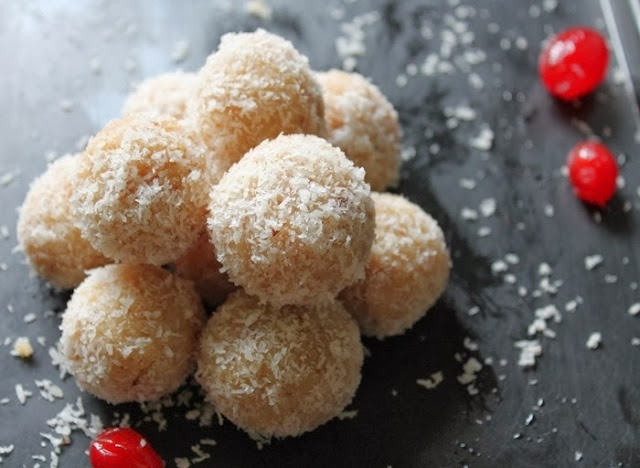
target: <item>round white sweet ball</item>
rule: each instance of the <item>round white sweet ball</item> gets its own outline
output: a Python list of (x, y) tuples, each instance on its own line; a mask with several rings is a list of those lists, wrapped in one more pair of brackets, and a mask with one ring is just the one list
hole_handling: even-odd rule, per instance
[(180, 278), (161, 268), (149, 265), (115, 264), (93, 270), (74, 292), (63, 315), (61, 327), (60, 349), (64, 358), (64, 366), (74, 377), (80, 387), (98, 397), (112, 403), (155, 400), (177, 389), (193, 370), (199, 334), (205, 322), (205, 315), (200, 299), (191, 282)]
[(316, 428), (339, 414), (351, 401), (360, 382), (363, 353), (358, 327), (339, 302), (331, 301), (311, 306), (289, 306), (278, 308), (264, 304), (240, 291), (233, 293), (211, 318), (202, 334), (196, 377), (205, 390), (207, 398), (219, 412), (252, 436), (262, 438), (296, 436)]
[(209, 232), (220, 262), (232, 281), (263, 301), (277, 305), (314, 303), (321, 299), (333, 298), (341, 290), (364, 276), (364, 269), (374, 237), (374, 209), (369, 187), (364, 181), (364, 171), (354, 166), (340, 150), (319, 137), (307, 135), (283, 135), (273, 140), (263, 142), (229, 170), (211, 192), (208, 223)]

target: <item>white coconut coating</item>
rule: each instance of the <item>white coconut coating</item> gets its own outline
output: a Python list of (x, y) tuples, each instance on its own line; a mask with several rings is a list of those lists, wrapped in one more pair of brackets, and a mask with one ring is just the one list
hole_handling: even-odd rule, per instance
[(139, 113), (125, 118), (112, 121), (91, 140), (80, 159), (74, 179), (74, 191), (71, 200), (82, 235), (98, 250), (117, 261), (160, 265), (175, 260), (196, 243), (205, 225), (208, 188), (210, 184), (209, 164), (204, 156), (204, 146), (173, 117), (150, 117)]
[(227, 274), (220, 271), (222, 266), (218, 261), (216, 257), (215, 247), (211, 243), (207, 234), (205, 233), (194, 247), (181, 257), (174, 263), (175, 273), (182, 277), (189, 279), (194, 283), (196, 290), (207, 304), (213, 308), (224, 302), (229, 293), (238, 288), (234, 284), (229, 281)]
[(33, 270), (57, 288), (68, 289), (76, 287), (86, 276), (85, 271), (111, 262), (112, 261), (97, 251), (82, 237), (79, 229), (75, 226), (70, 203), (72, 188), (71, 180), (78, 161), (78, 155), (65, 155), (53, 162), (42, 175), (33, 181), (18, 214), (17, 235), (19, 244)]
[(225, 169), (238, 160), (249, 150), (264, 140), (273, 138), (282, 133), (287, 134), (299, 133), (325, 135), (325, 127), (322, 94), (309, 66), (307, 58), (299, 53), (289, 41), (260, 29), (251, 33), (229, 33), (222, 37), (218, 50), (209, 57), (199, 73), (194, 110), (194, 121), (203, 134), (206, 143), (226, 165)]
[(64, 366), (74, 377), (80, 387), (96, 396), (113, 404), (132, 401), (148, 401), (155, 400), (177, 389), (194, 369), (199, 334), (205, 323), (205, 315), (200, 299), (191, 282), (180, 278), (158, 267), (148, 265), (114, 264), (93, 270), (74, 292), (63, 315), (61, 329), (60, 348), (65, 360)]
[(450, 258), (442, 231), (435, 220), (418, 206), (398, 195), (373, 193), (376, 213), (376, 236), (366, 270), (366, 278), (343, 291), (339, 296), (346, 308), (358, 322), (363, 334), (380, 338), (402, 334), (424, 316), (444, 291), (448, 282), (451, 265)]
[(177, 71), (159, 75), (148, 79), (139, 84), (135, 91), (128, 97), (123, 107), (122, 114), (124, 116), (136, 113), (147, 113), (173, 117), (179, 120), (186, 118), (188, 103), (192, 100), (197, 80), (195, 73), (189, 73)]
[(238, 291), (233, 293), (211, 318), (202, 334), (196, 376), (216, 410), (252, 436), (262, 438), (296, 436), (315, 428), (336, 416), (350, 403), (360, 382), (363, 353), (358, 327), (339, 302), (332, 301), (312, 306), (287, 306), (280, 309), (260, 303), (257, 299)]
[(354, 163), (366, 170), (366, 180), (371, 186), (372, 190), (381, 191), (397, 185), (401, 160), (401, 139), (402, 135), (397, 113), (393, 106), (377, 87), (358, 73), (350, 73), (338, 70), (332, 70), (322, 73), (316, 73), (316, 77), (322, 88), (325, 108), (325, 118), (328, 134), (328, 141), (341, 148)]
[(211, 239), (217, 250), (217, 256), (232, 282), (244, 288), (247, 292), (275, 305), (312, 303), (334, 297), (340, 290), (364, 276), (364, 269), (374, 237), (374, 209), (369, 187), (364, 181), (364, 170), (353, 165), (340, 150), (319, 137), (307, 135), (283, 135), (273, 140), (263, 142), (229, 170), (211, 192), (208, 225)]

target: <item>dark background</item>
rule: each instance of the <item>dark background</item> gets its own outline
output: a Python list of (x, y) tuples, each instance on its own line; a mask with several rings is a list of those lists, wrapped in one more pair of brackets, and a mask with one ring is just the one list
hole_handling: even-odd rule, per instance
[[(1, 186), (0, 227), (7, 226), (10, 234), (0, 245), (0, 305), (0, 399), (10, 399), (0, 406), (0, 445), (15, 445), (2, 466), (49, 466), (51, 446), (39, 433), (53, 433), (46, 421), (80, 396), (87, 414), (98, 414), (106, 425), (120, 421), (126, 413), (172, 467), (175, 457), (197, 457), (191, 448), (205, 438), (216, 440), (217, 446), (199, 445), (212, 457), (195, 466), (243, 467), (358, 466), (384, 467), (453, 466), (640, 466), (640, 347), (631, 344), (640, 334), (640, 318), (629, 315), (628, 306), (638, 301), (639, 213), (638, 106), (630, 85), (638, 78), (638, 34), (631, 1), (604, 1), (351, 1), (303, 2), (269, 1), (274, 13), (270, 21), (248, 15), (244, 2), (198, 1), (37, 1), (5, 0), (0, 3), (0, 177), (9, 174)], [(415, 156), (404, 163), (399, 192), (421, 205), (441, 223), (455, 262), (449, 288), (437, 305), (405, 336), (384, 341), (364, 340), (372, 355), (366, 359), (361, 386), (350, 409), (359, 411), (354, 419), (336, 420), (300, 438), (277, 441), (260, 449), (229, 422), (203, 427), (184, 416), (189, 409), (202, 407), (197, 394), (190, 405), (161, 409), (131, 405), (111, 407), (79, 391), (70, 377), (61, 382), (47, 352), (59, 336), (60, 315), (68, 295), (51, 292), (41, 280), (31, 277), (20, 253), (14, 253), (16, 213), (31, 180), (45, 169), (48, 157), (82, 149), (86, 139), (117, 114), (132, 85), (147, 77), (173, 69), (197, 70), (225, 32), (266, 28), (291, 40), (317, 70), (341, 66), (335, 39), (346, 34), (343, 23), (359, 24), (365, 52), (357, 58), (357, 70), (377, 83), (397, 108), (404, 128), (404, 148), (415, 148)], [(593, 95), (578, 103), (558, 103), (542, 89), (535, 65), (542, 40), (551, 33), (574, 24), (592, 25), (610, 38), (612, 54), (607, 81)], [(624, 185), (602, 211), (586, 206), (576, 199), (561, 169), (570, 147), (591, 134), (600, 137), (619, 158)], [(561, 323), (548, 322), (556, 338), (538, 337), (544, 350), (533, 370), (520, 369), (515, 342), (525, 338), (536, 309), (553, 303), (561, 311)], [(420, 69), (430, 53), (438, 55), (451, 30), (459, 42), (451, 48), (452, 72), (425, 76)], [(89, 438), (76, 431), (59, 459), (61, 467), (85, 467)], [(456, 379), (470, 355), (485, 363), (475, 384), (480, 392), (473, 397)], [(475, 208), (487, 197), (497, 200), (496, 213), (471, 222), (460, 217), (463, 207)], [(29, 336), (36, 352), (30, 363), (10, 356), (11, 341), (19, 336)], [(40, 396), (34, 381), (47, 378), (63, 388), (66, 397), (50, 402)], [(545, 261), (551, 268), (550, 282), (562, 281), (555, 293), (540, 290), (538, 268)], [(470, 143), (485, 125), (495, 133), (490, 150), (483, 152)], [(446, 109), (463, 105), (476, 110), (475, 120), (452, 122)], [(513, 252), (520, 260), (505, 272), (492, 273), (492, 264)], [(415, 382), (441, 370), (445, 381), (429, 391)], [(170, 55), (178, 40), (188, 41), (186, 58), (177, 64)], [(584, 268), (585, 256), (601, 253), (604, 262), (592, 270)], [(585, 348), (590, 333), (602, 332), (602, 344), (596, 351)], [(19, 405), (14, 388), (19, 383), (35, 395)], [(626, 79), (620, 51), (626, 50), (632, 80)], [(482, 90), (470, 85), (470, 72), (478, 75), (484, 83)], [(460, 57), (478, 57), (477, 49), (487, 54), (483, 61), (471, 64)], [(582, 297), (575, 312), (565, 312), (565, 303)], [(156, 412), (167, 418), (167, 430), (160, 430)], [(475, 189), (461, 188), (460, 179), (474, 180)], [(467, 336), (479, 346), (473, 351), (462, 345)], [(487, 237), (477, 234), (481, 226), (492, 229)], [(31, 312), (38, 318), (30, 324), (23, 320)], [(46, 336), (44, 348), (35, 340)]]

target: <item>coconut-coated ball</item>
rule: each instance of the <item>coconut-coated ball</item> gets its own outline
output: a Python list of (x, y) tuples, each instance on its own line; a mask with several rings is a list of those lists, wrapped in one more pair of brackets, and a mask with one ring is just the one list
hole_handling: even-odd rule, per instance
[(194, 104), (194, 121), (201, 130), (205, 141), (227, 168), (242, 157), (247, 151), (266, 139), (273, 138), (282, 133), (286, 134), (299, 133), (325, 135), (325, 127), (322, 94), (309, 66), (307, 58), (299, 53), (290, 42), (278, 36), (260, 29), (251, 33), (230, 33), (223, 36), (217, 51), (209, 56), (199, 75)]
[(345, 289), (339, 296), (346, 308), (358, 322), (363, 334), (380, 338), (402, 334), (424, 316), (444, 291), (447, 285), (451, 266), (450, 258), (443, 234), (436, 221), (419, 207), (399, 195), (372, 193), (376, 212), (376, 236), (366, 270), (365, 279)]
[(227, 274), (220, 271), (222, 266), (218, 261), (216, 257), (215, 248), (205, 233), (194, 247), (181, 257), (174, 262), (175, 273), (193, 282), (197, 291), (205, 302), (211, 307), (215, 307), (224, 302), (229, 293), (238, 288), (234, 284), (229, 281)]
[(81, 388), (106, 401), (114, 404), (132, 401), (148, 401), (155, 400), (177, 389), (194, 369), (199, 334), (205, 323), (205, 315), (200, 299), (191, 282), (180, 278), (161, 268), (149, 265), (115, 264), (93, 270), (74, 292), (63, 315), (61, 327), (60, 349), (64, 358), (64, 368), (72, 374)]
[(233, 293), (208, 322), (201, 337), (196, 378), (204, 389), (208, 399), (219, 412), (253, 437), (262, 438), (296, 436), (315, 428), (336, 416), (350, 403), (360, 382), (363, 353), (358, 327), (339, 302), (331, 301), (311, 306), (288, 306), (281, 308), (263, 304), (241, 291)]
[(188, 103), (192, 100), (197, 79), (195, 73), (177, 71), (166, 73), (148, 79), (139, 84), (135, 90), (127, 99), (123, 107), (122, 115), (128, 115), (136, 113), (147, 113), (173, 117), (182, 121), (186, 116)]
[(210, 184), (209, 166), (204, 154), (204, 147), (173, 117), (151, 117), (139, 113), (125, 118), (112, 121), (91, 140), (80, 159), (73, 183), (75, 190), (70, 200), (83, 236), (98, 250), (117, 261), (160, 265), (177, 259), (196, 243), (205, 226), (208, 188)]
[(372, 190), (381, 191), (397, 185), (401, 160), (401, 139), (402, 135), (397, 113), (393, 106), (377, 87), (358, 73), (350, 73), (338, 70), (331, 70), (327, 72), (316, 73), (316, 77), (322, 88), (325, 108), (325, 118), (329, 141), (343, 150), (347, 156), (357, 165), (364, 168), (366, 172), (365, 180), (371, 185)]
[(243, 287), (250, 294), (277, 305), (313, 303), (321, 299), (333, 298), (340, 290), (364, 276), (364, 269), (374, 237), (374, 209), (369, 187), (364, 181), (364, 170), (353, 165), (340, 150), (319, 137), (308, 135), (282, 135), (273, 140), (263, 142), (230, 169), (212, 190), (209, 208), (208, 229), (219, 260), (233, 283)]
[(18, 242), (33, 270), (57, 288), (68, 289), (76, 287), (86, 276), (85, 271), (111, 262), (112, 261), (96, 250), (82, 237), (79, 229), (75, 226), (70, 203), (72, 188), (71, 180), (78, 161), (78, 155), (65, 155), (53, 162), (42, 175), (33, 181), (19, 212), (17, 228)]

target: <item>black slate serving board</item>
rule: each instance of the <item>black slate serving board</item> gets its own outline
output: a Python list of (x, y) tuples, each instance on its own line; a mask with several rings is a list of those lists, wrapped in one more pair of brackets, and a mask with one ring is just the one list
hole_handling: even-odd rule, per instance
[[(638, 1), (389, 1), (373, 0), (313, 2), (269, 1), (273, 14), (270, 20), (248, 14), (245, 2), (201, 1), (3, 1), (0, 5), (0, 107), (3, 111), (0, 128), (0, 226), (9, 228), (0, 240), (0, 418), (0, 446), (14, 445), (0, 466), (50, 466), (52, 447), (40, 433), (52, 433), (47, 421), (80, 396), (86, 415), (95, 414), (107, 425), (129, 413), (131, 423), (146, 435), (171, 467), (176, 457), (197, 458), (195, 444), (211, 457), (192, 466), (369, 466), (373, 467), (464, 466), (640, 466), (640, 346), (640, 319), (627, 312), (638, 300), (639, 218), (638, 102), (633, 90), (638, 81)], [(188, 407), (165, 408), (166, 431), (137, 405), (109, 406), (79, 391), (71, 377), (61, 381), (47, 351), (59, 337), (58, 326), (68, 295), (51, 291), (40, 279), (31, 277), (20, 253), (14, 253), (16, 213), (31, 180), (46, 169), (47, 156), (80, 150), (88, 137), (116, 116), (133, 83), (171, 69), (197, 70), (225, 32), (256, 29), (261, 27), (289, 38), (317, 70), (344, 65), (335, 48), (338, 37), (352, 37), (364, 47), (355, 68), (378, 84), (397, 108), (404, 130), (405, 158), (399, 191), (438, 219), (450, 246), (454, 264), (449, 288), (437, 305), (407, 335), (383, 341), (364, 340), (370, 354), (364, 363), (362, 384), (349, 410), (358, 410), (354, 419), (336, 420), (300, 438), (276, 441), (261, 448), (228, 422), (204, 427), (184, 417)], [(607, 81), (593, 95), (573, 104), (556, 102), (542, 88), (535, 71), (540, 44), (551, 32), (580, 23), (600, 29), (610, 40), (612, 55)], [(607, 207), (598, 210), (578, 202), (561, 170), (569, 148), (590, 134), (600, 137), (620, 159), (624, 185)], [(521, 369), (514, 343), (525, 338), (536, 309), (554, 304), (562, 315), (562, 322), (547, 321), (556, 338), (538, 336), (543, 350), (534, 369)], [(76, 430), (59, 457), (61, 467), (87, 466), (88, 438)], [(485, 364), (477, 376), (475, 396), (457, 379), (470, 356)], [(9, 355), (15, 337), (29, 336), (36, 352), (30, 363)], [(40, 397), (35, 380), (49, 379), (64, 390), (64, 398), (50, 402)], [(430, 391), (415, 382), (441, 370), (445, 381)], [(486, 127), (494, 133), (487, 151), (472, 141)], [(451, 108), (473, 108), (476, 118), (451, 120)], [(34, 393), (23, 406), (16, 400), (16, 383)], [(603, 342), (597, 350), (586, 349), (587, 338), (598, 330)], [(479, 206), (487, 198), (496, 200), (496, 212), (485, 217)], [(591, 270), (585, 269), (585, 256), (602, 255), (602, 263)], [(552, 268), (546, 290), (538, 269), (544, 261)], [(479, 220), (467, 220), (460, 214), (465, 207), (476, 210)], [(448, 59), (441, 42), (456, 38)], [(430, 53), (451, 64), (435, 66)], [(564, 309), (580, 296), (574, 313)], [(33, 312), (36, 321), (26, 323), (24, 317)], [(200, 441), (214, 438), (215, 447)]]

